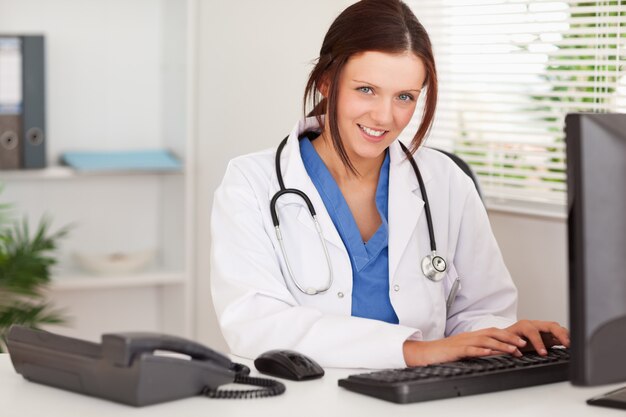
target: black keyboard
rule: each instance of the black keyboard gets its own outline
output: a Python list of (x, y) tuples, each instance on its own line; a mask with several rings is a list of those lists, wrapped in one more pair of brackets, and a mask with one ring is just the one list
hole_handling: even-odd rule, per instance
[(459, 361), (422, 367), (395, 369), (353, 375), (338, 381), (340, 386), (352, 391), (397, 403), (409, 403), (492, 392), (569, 380), (569, 350), (562, 348), (550, 348), (547, 356), (543, 357), (535, 353), (527, 353), (521, 358), (506, 355), (467, 359)]

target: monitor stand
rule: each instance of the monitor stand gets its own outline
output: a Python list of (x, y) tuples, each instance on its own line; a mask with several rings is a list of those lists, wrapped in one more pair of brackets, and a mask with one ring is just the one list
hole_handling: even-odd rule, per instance
[(626, 387), (623, 387), (605, 394), (603, 394), (598, 396), (587, 400), (587, 404), (606, 407), (622, 409), (626, 409)]

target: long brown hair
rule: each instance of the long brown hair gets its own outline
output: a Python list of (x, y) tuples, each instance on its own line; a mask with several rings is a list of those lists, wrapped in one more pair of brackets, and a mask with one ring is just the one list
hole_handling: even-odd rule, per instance
[[(308, 115), (316, 116), (320, 126), (325, 126), (321, 116), (328, 113), (326, 121), (329, 125), (333, 144), (345, 166), (356, 174), (356, 170), (351, 162), (342, 143), (337, 122), (337, 109), (338, 83), (342, 69), (353, 54), (369, 51), (375, 51), (395, 54), (410, 51), (422, 60), (426, 70), (424, 86), (426, 91), (426, 100), (421, 123), (411, 142), (410, 150), (413, 154), (419, 147), (432, 125), (437, 101), (437, 75), (431, 43), (427, 32), (407, 5), (399, 0), (362, 0), (345, 9), (334, 21), (325, 36), (317, 62), (310, 74), (304, 94), (304, 111), (307, 115), (307, 105), (310, 101), (313, 110)], [(327, 98), (323, 98), (318, 91), (323, 82), (328, 86)]]

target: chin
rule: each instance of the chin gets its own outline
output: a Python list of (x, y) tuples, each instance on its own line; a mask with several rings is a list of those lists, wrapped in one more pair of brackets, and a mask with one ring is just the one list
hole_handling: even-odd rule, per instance
[(391, 142), (385, 141), (377, 144), (373, 144), (369, 143), (363, 144), (362, 143), (357, 145), (352, 148), (353, 152), (357, 158), (366, 160), (369, 159), (378, 159), (385, 154), (386, 149), (390, 146)]

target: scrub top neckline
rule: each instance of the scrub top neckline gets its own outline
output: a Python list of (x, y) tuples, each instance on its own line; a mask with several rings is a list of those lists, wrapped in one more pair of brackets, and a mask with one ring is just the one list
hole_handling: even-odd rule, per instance
[(308, 173), (316, 186), (328, 211), (333, 211), (331, 217), (344, 243), (348, 248), (356, 268), (359, 271), (366, 267), (370, 261), (374, 260), (382, 250), (388, 246), (388, 191), (389, 169), (389, 154), (387, 150), (380, 172), (375, 198), (378, 211), (381, 218), (381, 225), (367, 242), (363, 242), (361, 235), (353, 215), (336, 181), (315, 149), (308, 137), (303, 137), (300, 141), (300, 148), (303, 162)]

